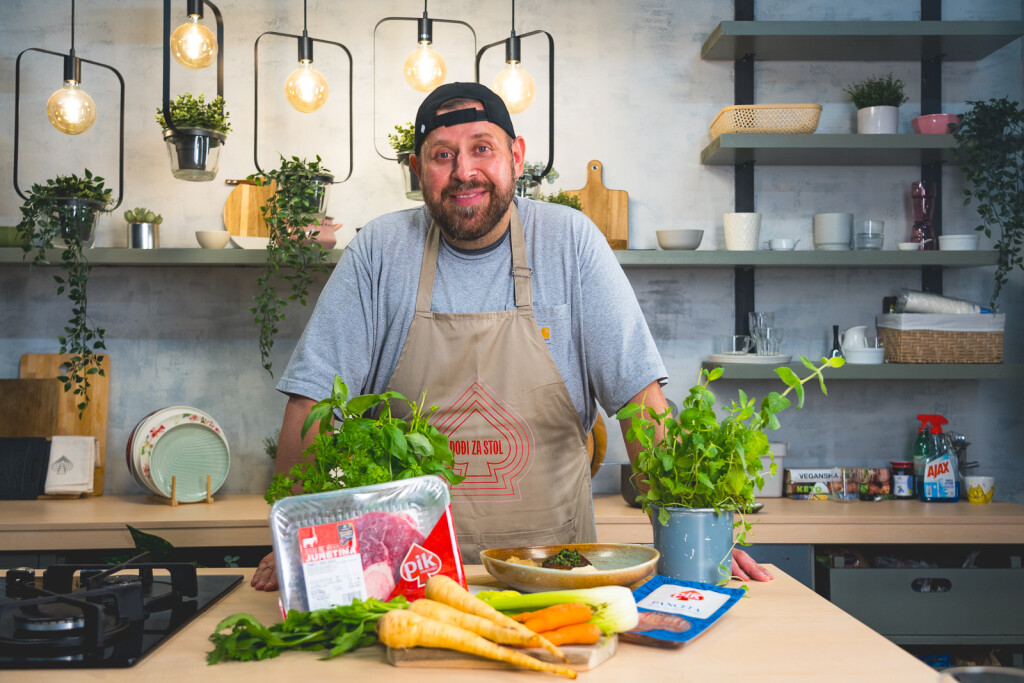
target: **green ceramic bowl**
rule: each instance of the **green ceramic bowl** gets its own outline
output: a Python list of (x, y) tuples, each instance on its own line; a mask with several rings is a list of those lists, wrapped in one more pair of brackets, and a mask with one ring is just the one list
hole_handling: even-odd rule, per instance
[[(588, 588), (610, 585), (634, 586), (654, 574), (660, 553), (652, 547), (632, 544), (591, 543), (501, 548), (484, 550), (480, 553), (481, 561), (490, 575), (514, 589), (526, 592)], [(521, 560), (531, 560), (539, 564), (545, 559), (566, 548), (576, 550), (591, 562), (596, 571), (561, 570), (508, 562), (510, 558), (515, 557)]]
[(0, 247), (21, 247), (28, 243), (28, 239), (19, 238), (17, 234), (17, 226), (9, 225), (0, 226)]

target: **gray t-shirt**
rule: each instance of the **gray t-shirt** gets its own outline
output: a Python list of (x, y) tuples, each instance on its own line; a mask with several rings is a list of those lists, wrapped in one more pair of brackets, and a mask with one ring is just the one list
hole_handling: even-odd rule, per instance
[[(597, 416), (596, 401), (612, 414), (653, 381), (665, 379), (666, 371), (630, 284), (601, 232), (584, 214), (564, 206), (515, 198), (524, 232), (528, 264), (531, 269), (534, 312), (539, 327), (548, 329), (546, 343), (577, 410), (582, 425), (588, 432)], [(349, 244), (324, 289), (307, 326), (276, 389), (316, 400), (329, 396), (336, 374), (348, 385), (350, 395), (384, 392), (397, 363), (414, 315), (419, 274), (430, 217), (425, 207), (390, 213), (368, 223)], [(431, 308), (435, 312), (470, 313), (515, 309), (509, 240), (507, 233), (498, 248), (479, 252), (458, 251), (441, 240)]]

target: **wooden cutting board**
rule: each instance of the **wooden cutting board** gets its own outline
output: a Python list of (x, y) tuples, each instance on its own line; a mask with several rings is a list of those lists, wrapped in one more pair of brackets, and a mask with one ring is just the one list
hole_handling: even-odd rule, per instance
[[(110, 355), (104, 352), (101, 367), (106, 375), (91, 375), (89, 393), (90, 401), (80, 421), (76, 405), (77, 397), (73, 392), (64, 392), (63, 385), (58, 382), (58, 396), (54, 430), (47, 435), (80, 435), (97, 437), (99, 447), (99, 456), (94, 475), (94, 491), (85, 495), (97, 496), (103, 493), (104, 487), (106, 440), (110, 369)], [(70, 354), (30, 354), (22, 355), (20, 362), (20, 378), (25, 379), (53, 379), (64, 374), (61, 369), (70, 358)]]
[[(509, 669), (523, 670), (510, 664), (480, 657), (475, 655), (437, 648), (427, 648), (395, 649), (387, 647), (387, 661), (394, 666), (408, 667), (447, 668)], [(594, 668), (613, 656), (617, 650), (618, 638), (614, 635), (610, 637), (602, 637), (595, 645), (565, 645), (560, 648), (569, 660), (566, 664), (546, 650), (539, 648), (527, 648), (520, 651), (542, 661), (563, 664), (577, 671), (586, 671)]]
[(55, 379), (2, 379), (0, 383), (0, 437), (40, 437), (49, 438), (55, 434), (54, 430), (57, 419), (57, 408), (62, 385)]
[(276, 190), (276, 181), (264, 186), (257, 186), (254, 181), (246, 180), (229, 180), (224, 181), (230, 185), (236, 185), (229, 195), (224, 205), (223, 218), (226, 230), (232, 235), (241, 236), (268, 237), (270, 233), (260, 207), (265, 206)]
[(628, 249), (629, 226), (628, 203), (628, 192), (621, 190), (610, 190), (604, 186), (602, 178), (603, 164), (598, 160), (591, 160), (588, 165), (586, 185), (580, 190), (566, 191), (566, 194), (580, 197), (583, 213), (593, 221), (606, 237), (612, 249), (621, 250)]

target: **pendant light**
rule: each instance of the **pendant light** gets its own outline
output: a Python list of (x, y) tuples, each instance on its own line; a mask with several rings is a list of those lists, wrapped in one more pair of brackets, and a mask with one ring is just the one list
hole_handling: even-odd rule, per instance
[(441, 56), (432, 46), (432, 20), (428, 17), (427, 8), (427, 0), (424, 0), (424, 9), (422, 18), (418, 20), (418, 47), (406, 58), (403, 68), (406, 81), (410, 86), (421, 92), (429, 92), (444, 82), (447, 71), (445, 61)]
[(351, 176), (353, 164), (353, 62), (351, 54), (347, 47), (341, 43), (310, 37), (307, 30), (308, 24), (307, 1), (303, 0), (303, 30), (301, 35), (270, 31), (260, 34), (254, 42), (254, 120), (253, 131), (254, 165), (259, 173), (263, 172), (258, 160), (259, 82), (259, 64), (258, 47), (261, 39), (267, 36), (275, 36), (297, 39), (299, 66), (286, 79), (284, 89), (286, 100), (296, 110), (302, 113), (310, 113), (318, 110), (326, 103), (330, 90), (326, 79), (320, 72), (313, 68), (313, 43), (319, 43), (336, 46), (344, 52), (348, 60), (349, 68), (348, 92), (349, 146), (349, 167), (347, 175), (341, 180), (330, 182), (338, 183), (343, 182)]
[(324, 76), (312, 67), (313, 57), (313, 41), (308, 37), (307, 28), (307, 9), (305, 0), (303, 0), (303, 14), (304, 18), (302, 35), (298, 41), (298, 47), (299, 67), (290, 74), (285, 83), (285, 94), (288, 101), (298, 112), (309, 113), (318, 109), (326, 102), (329, 94), (329, 86)]
[(91, 64), (111, 71), (118, 79), (120, 92), (119, 147), (119, 185), (117, 202), (112, 208), (119, 206), (123, 195), (124, 115), (125, 87), (123, 77), (114, 67), (77, 56), (75, 50), (75, 0), (71, 1), (71, 45), (68, 55), (40, 48), (28, 48), (19, 53), (16, 61), (13, 181), (16, 192), (22, 199), (27, 199), (18, 185), (18, 167), (20, 147), (21, 63), (26, 53), (37, 52), (62, 57), (64, 86), (51, 94), (47, 101), (46, 110), (49, 121), (60, 132), (69, 135), (78, 135), (88, 130), (97, 119), (97, 109), (94, 101), (81, 87), (82, 63)]
[(208, 67), (217, 59), (219, 41), (208, 28), (199, 22), (203, 17), (203, 0), (187, 0), (187, 21), (174, 30), (170, 37), (169, 42), (171, 52), (176, 60), (184, 67), (194, 70), (198, 70)]
[(523, 68), (521, 60), (521, 39), (538, 34), (544, 34), (547, 38), (549, 46), (549, 70), (548, 74), (549, 86), (549, 156), (547, 164), (542, 173), (531, 176), (538, 181), (550, 173), (553, 164), (554, 126), (554, 58), (555, 48), (552, 36), (544, 30), (536, 30), (517, 35), (515, 31), (515, 2), (512, 0), (512, 29), (507, 39), (489, 44), (480, 49), (476, 57), (476, 81), (481, 83), (480, 72), (480, 64), (482, 57), (487, 50), (503, 44), (505, 48), (505, 67), (495, 78), (491, 87), (502, 99), (511, 113), (523, 113), (532, 103), (536, 93), (535, 82), (531, 75)]
[[(172, 54), (179, 63), (191, 69), (200, 69), (212, 63), (215, 58), (217, 64), (217, 95), (223, 98), (224, 88), (224, 51), (218, 47), (224, 45), (224, 33), (222, 16), (217, 6), (208, 0), (188, 0), (188, 13), (190, 21), (171, 32), (171, 0), (164, 0), (164, 8), (163, 25), (164, 29), (163, 52), (162, 112), (168, 129), (176, 134), (180, 132), (173, 120), (170, 109), (170, 67)], [(181, 41), (175, 41), (172, 36), (191, 26), (197, 26), (208, 33), (210, 31), (198, 23), (198, 18), (202, 18), (204, 4), (213, 11), (217, 27), (216, 38), (212, 43), (212, 51), (200, 49), (197, 43), (185, 43), (190, 46), (183, 49)], [(189, 56), (184, 62), (179, 53)], [(198, 58), (191, 59), (192, 54)]]
[[(376, 126), (377, 113), (376, 100), (377, 81), (376, 74), (378, 30), (386, 23), (396, 21), (417, 22), (417, 47), (406, 58), (402, 68), (405, 82), (418, 92), (430, 92), (443, 83), (447, 77), (447, 64), (443, 58), (433, 47), (433, 27), (435, 22), (460, 25), (468, 29), (472, 37), (472, 54), (476, 54), (477, 38), (474, 28), (464, 21), (428, 17), (427, 0), (424, 0), (424, 9), (421, 17), (386, 17), (377, 22), (374, 29), (374, 126)], [(374, 144), (378, 155), (385, 159), (396, 160), (395, 156), (385, 155), (377, 146), (377, 136), (374, 128)], [(408, 117), (411, 113), (405, 113), (403, 117)]]

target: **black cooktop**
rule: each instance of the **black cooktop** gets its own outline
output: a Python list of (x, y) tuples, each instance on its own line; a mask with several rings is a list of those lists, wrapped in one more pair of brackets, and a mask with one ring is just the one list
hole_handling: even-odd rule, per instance
[(150, 563), (144, 554), (121, 565), (54, 565), (42, 572), (25, 569), (8, 570), (0, 585), (0, 669), (75, 668), (101, 668), (130, 667), (241, 583), (242, 575), (199, 576), (191, 563)]

